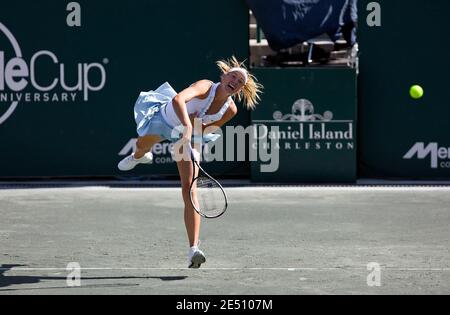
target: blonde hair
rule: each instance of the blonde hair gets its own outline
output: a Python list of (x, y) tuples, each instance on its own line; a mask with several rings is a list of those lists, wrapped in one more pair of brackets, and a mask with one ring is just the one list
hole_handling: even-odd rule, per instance
[(247, 71), (248, 75), (248, 81), (237, 95), (238, 101), (244, 100), (245, 107), (249, 110), (253, 110), (259, 102), (260, 98), (259, 94), (262, 93), (263, 86), (257, 82), (256, 77), (251, 74), (246, 68), (243, 63), (241, 63), (232, 55), (231, 59), (218, 61), (216, 63), (219, 68), (222, 72), (224, 74), (228, 73), (230, 69), (235, 68), (241, 68)]

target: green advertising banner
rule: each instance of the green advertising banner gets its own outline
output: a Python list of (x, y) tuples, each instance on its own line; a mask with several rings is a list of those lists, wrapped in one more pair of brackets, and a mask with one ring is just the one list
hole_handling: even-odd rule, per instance
[[(261, 148), (268, 147), (268, 152), (272, 151), (270, 160), (259, 159), (252, 162), (252, 181), (281, 182), (352, 182), (356, 180), (356, 152), (357, 148), (356, 129), (356, 74), (354, 69), (309, 68), (303, 69), (262, 69), (254, 69), (255, 75), (264, 86), (263, 101), (252, 114), (252, 124), (258, 128), (258, 139), (268, 140), (256, 144)], [(278, 168), (274, 171), (267, 171), (270, 165), (276, 166), (278, 162)], [(274, 154), (279, 150), (279, 158)]]
[[(359, 24), (360, 70), (358, 85), (360, 134), (359, 161), (360, 177), (412, 179), (450, 179), (450, 108), (447, 94), (450, 69), (450, 60), (447, 56), (450, 49), (450, 42), (445, 39), (450, 26), (448, 15), (450, 11), (450, 1), (446, 0), (425, 1), (421, 0), (383, 0), (377, 1), (359, 0)], [(412, 85), (420, 85), (424, 91), (423, 97), (418, 99), (411, 98), (409, 91)]]
[[(140, 92), (152, 90), (167, 81), (178, 91), (201, 79), (220, 80), (220, 73), (215, 64), (216, 60), (235, 56), (241, 60), (248, 58), (248, 10), (241, 0), (224, 0), (219, 10), (217, 1), (133, 0), (118, 3), (104, 0), (92, 1), (75, 1), (48, 0), (32, 1), (2, 1), (0, 16), (0, 178), (33, 177), (75, 177), (177, 175), (177, 169), (170, 156), (167, 142), (154, 147), (155, 163), (151, 165), (140, 165), (133, 171), (124, 173), (117, 170), (117, 163), (125, 156), (131, 153), (136, 136), (133, 106)], [(210, 172), (248, 177), (249, 164), (244, 162), (214, 162), (207, 166)], [(230, 124), (249, 125), (250, 114), (240, 106), (240, 111)]]

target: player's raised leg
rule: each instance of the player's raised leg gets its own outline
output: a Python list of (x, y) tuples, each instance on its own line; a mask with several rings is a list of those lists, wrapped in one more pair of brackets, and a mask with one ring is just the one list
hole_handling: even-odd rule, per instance
[(152, 163), (153, 159), (153, 154), (150, 152), (154, 144), (158, 143), (162, 140), (160, 136), (154, 135), (147, 135), (149, 136), (138, 137), (136, 144), (136, 149), (133, 153), (122, 160), (118, 163), (118, 168), (123, 171), (127, 171), (133, 169), (137, 165), (141, 163), (148, 164)]

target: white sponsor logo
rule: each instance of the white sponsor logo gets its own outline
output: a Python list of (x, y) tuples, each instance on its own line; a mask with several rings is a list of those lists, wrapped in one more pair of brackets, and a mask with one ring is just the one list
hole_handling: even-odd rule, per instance
[[(403, 159), (412, 159), (415, 155), (419, 160), (426, 159), (428, 156), (430, 159), (430, 167), (434, 169), (439, 167), (444, 168), (450, 168), (450, 147), (439, 147), (439, 144), (436, 142), (432, 142), (425, 146), (425, 142), (419, 142), (414, 144), (412, 148), (404, 155)], [(446, 161), (438, 161), (440, 160), (448, 160)]]
[[(280, 146), (285, 150), (345, 150), (354, 150), (354, 145), (353, 141), (354, 137), (353, 124), (353, 120), (333, 120), (334, 114), (330, 111), (326, 111), (322, 114), (315, 113), (314, 105), (307, 99), (299, 99), (293, 105), (291, 109), (291, 113), (284, 114), (280, 111), (273, 112), (273, 120), (254, 120), (254, 122), (262, 127), (268, 132), (264, 135), (271, 139), (275, 138), (279, 140), (284, 140)], [(268, 131), (268, 125), (272, 126), (276, 124), (281, 127), (278, 132)]]
[[(12, 47), (14, 56), (8, 56), (6, 51), (0, 49), (0, 106), (3, 103), (11, 103), (5, 110), (3, 105), (0, 108), (0, 125), (8, 119), (21, 101), (26, 102), (76, 102), (78, 94), (82, 94), (83, 101), (88, 101), (90, 92), (103, 90), (106, 82), (106, 71), (104, 66), (99, 63), (79, 63), (73, 66), (76, 70), (78, 78), (67, 78), (66, 71), (66, 65), (60, 62), (57, 56), (52, 52), (48, 50), (40, 50), (33, 54), (28, 62), (23, 57), (22, 51), (15, 37), (5, 25), (0, 22), (0, 40), (2, 40), (2, 33), (6, 38)], [(96, 71), (99, 78), (99, 82), (93, 83), (91, 80)], [(45, 68), (45, 80), (42, 75), (44, 70), (43, 64), (52, 66)], [(103, 60), (104, 64), (108, 63), (108, 58)], [(30, 85), (33, 89), (29, 92)], [(56, 92), (61, 90), (65, 92)], [(71, 83), (70, 87), (67, 82)]]
[(327, 111), (322, 115), (314, 113), (315, 110), (313, 104), (309, 100), (305, 99), (298, 99), (292, 106), (291, 110), (291, 114), (282, 115), (284, 114), (279, 111), (274, 112), (273, 115), (274, 120), (279, 121), (287, 121), (285, 120), (294, 121), (306, 122), (309, 121), (331, 121), (333, 118), (333, 114), (331, 111)]

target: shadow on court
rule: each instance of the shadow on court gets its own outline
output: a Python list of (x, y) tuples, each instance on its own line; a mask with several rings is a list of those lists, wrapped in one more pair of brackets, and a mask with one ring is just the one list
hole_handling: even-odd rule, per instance
[[(25, 265), (8, 264), (4, 265), (0, 265), (0, 285), (0, 291), (11, 291), (26, 290), (49, 289), (53, 289), (68, 288), (67, 286), (63, 287), (30, 288), (28, 289), (1, 289), (4, 288), (15, 285), (30, 284), (36, 284), (46, 280), (53, 281), (64, 281), (68, 278), (62, 276), (58, 277), (38, 276), (6, 276), (5, 273), (10, 270), (14, 268), (21, 267), (28, 267)], [(178, 281), (185, 280), (187, 276), (151, 276), (146, 277), (128, 276), (123, 276), (121, 277), (82, 277), (81, 280), (83, 281), (96, 280), (126, 280), (135, 279), (139, 280), (154, 279), (158, 279), (162, 281)], [(94, 285), (83, 285), (83, 287), (114, 287), (133, 286), (137, 286), (140, 284), (96, 284)]]

